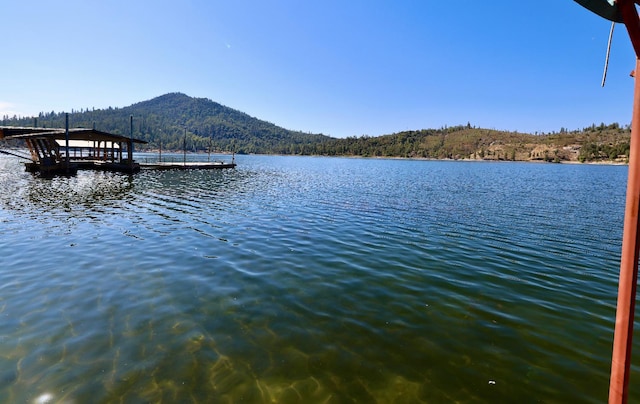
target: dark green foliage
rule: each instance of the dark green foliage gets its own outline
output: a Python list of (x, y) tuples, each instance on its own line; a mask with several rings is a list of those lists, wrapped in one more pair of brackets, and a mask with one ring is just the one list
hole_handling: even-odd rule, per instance
[(590, 161), (613, 160), (620, 158), (624, 158), (628, 159), (629, 155), (630, 145), (628, 141), (614, 144), (613, 143), (605, 144), (600, 144), (596, 142), (590, 143), (585, 143), (582, 147), (579, 154), (579, 160), (582, 162)]
[[(123, 108), (111, 108), (99, 110), (88, 110), (74, 111), (69, 115), (72, 127), (91, 127), (108, 132), (126, 135), (130, 135), (130, 115), (134, 116), (133, 136), (150, 142), (145, 148), (157, 148), (181, 150), (186, 129), (187, 149), (194, 151), (205, 151), (211, 146), (214, 150), (233, 151), (240, 153), (267, 153), (290, 154), (292, 146), (318, 143), (330, 138), (326, 136), (293, 131), (281, 128), (271, 123), (254, 118), (244, 113), (224, 106), (204, 98), (193, 98), (180, 93), (171, 93)], [(40, 113), (37, 126), (64, 128), (64, 113)], [(33, 126), (33, 118), (15, 119), (3, 122), (4, 125)]]

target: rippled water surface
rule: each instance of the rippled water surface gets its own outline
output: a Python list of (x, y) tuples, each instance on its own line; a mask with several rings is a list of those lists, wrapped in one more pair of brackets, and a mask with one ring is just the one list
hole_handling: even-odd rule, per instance
[[(74, 177), (45, 179), (25, 173), (16, 158), (0, 157), (0, 402), (128, 402), (300, 402), (363, 403), (605, 402), (608, 390), (627, 167), (611, 166), (450, 162), (293, 157), (237, 156), (237, 170), (142, 172), (134, 176), (86, 171)], [(640, 356), (634, 355), (630, 402), (640, 401)]]

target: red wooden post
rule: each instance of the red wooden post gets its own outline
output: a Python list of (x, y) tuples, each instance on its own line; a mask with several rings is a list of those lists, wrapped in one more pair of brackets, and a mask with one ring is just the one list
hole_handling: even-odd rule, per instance
[(627, 192), (622, 247), (617, 305), (610, 380), (609, 399), (610, 404), (626, 404), (628, 400), (628, 391), (630, 371), (638, 272), (638, 263), (640, 247), (640, 239), (638, 229), (640, 222), (640, 84), (640, 20), (636, 8), (636, 0), (616, 0), (616, 4), (620, 11), (636, 54), (636, 67), (634, 73), (635, 84), (629, 159)]
[(639, 210), (640, 206), (640, 77), (640, 60), (636, 60), (634, 101), (630, 147), (630, 153), (626, 202), (618, 294), (611, 372), (609, 396), (609, 403), (626, 403), (628, 398), (628, 389), (630, 368), (638, 269), (638, 253), (640, 249), (640, 239), (638, 229), (640, 222)]

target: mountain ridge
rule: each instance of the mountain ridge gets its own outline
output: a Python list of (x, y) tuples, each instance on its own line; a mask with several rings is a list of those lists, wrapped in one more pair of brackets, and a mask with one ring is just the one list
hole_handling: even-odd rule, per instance
[[(259, 153), (270, 152), (287, 154), (291, 151), (289, 146), (299, 144), (312, 144), (329, 139), (328, 136), (289, 130), (205, 98), (195, 98), (179, 92), (173, 92), (123, 107), (74, 111), (69, 114), (70, 126), (75, 127), (94, 127), (99, 130), (122, 135), (130, 135), (130, 118), (133, 114), (133, 136), (148, 142), (147, 147), (151, 148), (182, 149), (185, 137), (188, 150), (203, 150), (211, 147), (217, 150), (234, 151), (241, 153)], [(38, 126), (57, 128), (64, 127), (64, 113), (39, 113), (37, 118)], [(20, 126), (31, 126), (35, 117), (19, 118), (9, 118), (5, 116), (2, 121), (3, 125)]]

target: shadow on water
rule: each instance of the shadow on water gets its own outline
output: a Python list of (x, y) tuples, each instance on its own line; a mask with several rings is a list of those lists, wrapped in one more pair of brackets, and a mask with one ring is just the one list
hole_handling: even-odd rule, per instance
[(51, 215), (59, 215), (64, 214), (72, 216), (94, 210), (100, 210), (104, 207), (116, 205), (126, 200), (134, 185), (133, 176), (114, 173), (91, 171), (83, 171), (74, 176), (67, 177), (63, 176), (43, 177), (31, 174), (0, 177), (0, 186), (5, 190), (11, 190), (0, 197), (0, 203), (3, 207), (8, 208), (17, 213), (26, 213), (30, 216), (34, 214)]

